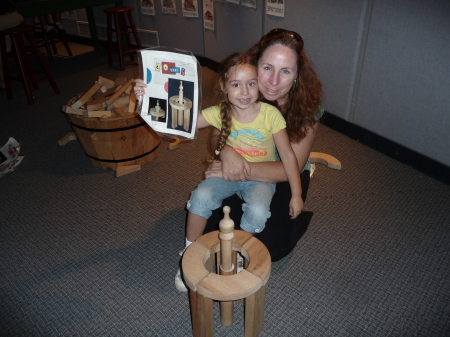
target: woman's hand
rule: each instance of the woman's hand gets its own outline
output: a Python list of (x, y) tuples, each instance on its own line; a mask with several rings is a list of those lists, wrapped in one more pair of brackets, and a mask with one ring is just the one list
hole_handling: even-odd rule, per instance
[(218, 178), (223, 178), (222, 167), (222, 162), (218, 160), (214, 160), (208, 167), (205, 172), (205, 178), (217, 177)]
[(290, 201), (289, 208), (290, 206), (290, 210), (289, 214), (291, 217), (291, 219), (295, 219), (301, 212), (302, 209), (304, 205), (304, 203), (301, 197), (302, 196), (296, 196), (298, 197), (293, 196)]
[(134, 93), (137, 99), (140, 99), (145, 93), (145, 88), (147, 88), (147, 86), (142, 79), (137, 79), (135, 80)]
[(222, 162), (222, 176), (224, 180), (235, 182), (239, 181), (243, 181), (247, 180), (247, 176), (251, 176), (251, 168), (249, 162), (238, 153), (232, 148), (228, 146), (224, 146), (220, 154)]

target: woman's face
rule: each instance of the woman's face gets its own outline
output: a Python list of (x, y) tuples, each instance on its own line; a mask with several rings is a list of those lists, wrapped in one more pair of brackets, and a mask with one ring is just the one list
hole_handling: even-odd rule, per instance
[(297, 58), (293, 50), (285, 46), (279, 44), (275, 44), (266, 49), (259, 60), (257, 69), (258, 73), (258, 82), (259, 90), (267, 100), (273, 101), (277, 101), (279, 105), (283, 105), (286, 96), (297, 77)]

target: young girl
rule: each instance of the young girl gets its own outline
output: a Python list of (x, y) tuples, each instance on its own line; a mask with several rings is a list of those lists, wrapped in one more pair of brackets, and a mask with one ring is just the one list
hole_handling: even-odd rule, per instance
[[(276, 161), (278, 152), (289, 180), (292, 191), (292, 197), (290, 203), (290, 218), (296, 218), (301, 211), (303, 204), (299, 170), (296, 158), (290, 144), (286, 129), (286, 123), (280, 112), (275, 107), (258, 101), (259, 94), (256, 69), (247, 54), (234, 53), (223, 61), (219, 70), (219, 104), (204, 110), (198, 117), (198, 129), (211, 125), (220, 130), (220, 136), (216, 153), (217, 157), (225, 144), (229, 145), (237, 152), (243, 155), (249, 162), (268, 161)], [(240, 227), (244, 230), (251, 233), (259, 233), (264, 229), (265, 223), (270, 216), (269, 208), (275, 189), (275, 183), (257, 182), (247, 180), (234, 182), (215, 177), (206, 179), (193, 191), (190, 199), (187, 204), (188, 213), (186, 231), (186, 248), (194, 241), (202, 235), (208, 219), (214, 209), (220, 207), (224, 199), (238, 192), (245, 202), (242, 207), (244, 213), (242, 217)], [(182, 279), (179, 269), (175, 279), (176, 288), (181, 291), (187, 291)]]

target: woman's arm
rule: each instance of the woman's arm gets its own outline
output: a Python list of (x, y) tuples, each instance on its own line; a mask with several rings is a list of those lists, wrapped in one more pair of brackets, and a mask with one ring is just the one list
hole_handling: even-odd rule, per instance
[(290, 185), (292, 196), (289, 204), (290, 210), (291, 220), (297, 217), (303, 207), (302, 192), (300, 176), (300, 171), (298, 165), (297, 159), (292, 149), (286, 129), (285, 128), (272, 135), (279, 154), (281, 158), (284, 170), (288, 179)]
[[(205, 174), (206, 178), (213, 177), (219, 177), (225, 180), (234, 182), (247, 180), (246, 176), (249, 176), (251, 173), (251, 169), (248, 161), (231, 147), (227, 145), (225, 145), (220, 154), (221, 162), (216, 161), (206, 170)], [(220, 133), (217, 129), (214, 129), (210, 137), (210, 148), (212, 152), (216, 151)], [(212, 171), (209, 171), (211, 167)]]
[[(250, 165), (251, 170), (250, 173), (245, 175), (245, 179), (255, 181), (274, 183), (288, 181), (288, 178), (283, 167), (283, 163), (279, 162), (270, 162), (250, 163), (246, 162)], [(301, 170), (305, 166), (313, 145), (318, 126), (318, 122), (312, 127), (308, 129), (306, 135), (299, 143), (291, 143), (291, 146), (297, 159), (298, 166)], [(205, 174), (207, 178), (212, 177), (222, 177), (225, 170), (222, 166), (225, 165), (228, 159), (228, 152), (222, 151), (221, 156), (222, 162), (216, 162), (210, 165), (210, 167), (206, 170)], [(211, 147), (215, 149), (213, 142), (213, 135), (211, 138)], [(240, 156), (240, 155), (233, 150), (235, 155)], [(234, 181), (244, 181), (242, 180), (231, 180)], [(245, 159), (241, 157), (241, 161)], [(238, 166), (236, 165), (236, 172)]]

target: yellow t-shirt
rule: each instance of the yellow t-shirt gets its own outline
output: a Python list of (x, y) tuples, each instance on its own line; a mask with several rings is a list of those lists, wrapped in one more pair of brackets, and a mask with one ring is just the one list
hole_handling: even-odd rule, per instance
[[(231, 132), (227, 140), (226, 144), (234, 148), (234, 150), (243, 156), (248, 162), (256, 162), (275, 161), (277, 160), (274, 140), (272, 135), (276, 133), (282, 129), (286, 128), (286, 123), (280, 111), (276, 108), (266, 103), (261, 102), (260, 110), (256, 118), (251, 123), (242, 123), (237, 121), (233, 116)], [(220, 131), (222, 124), (220, 113), (220, 108), (217, 106), (213, 106), (202, 111), (202, 114), (209, 123)]]

